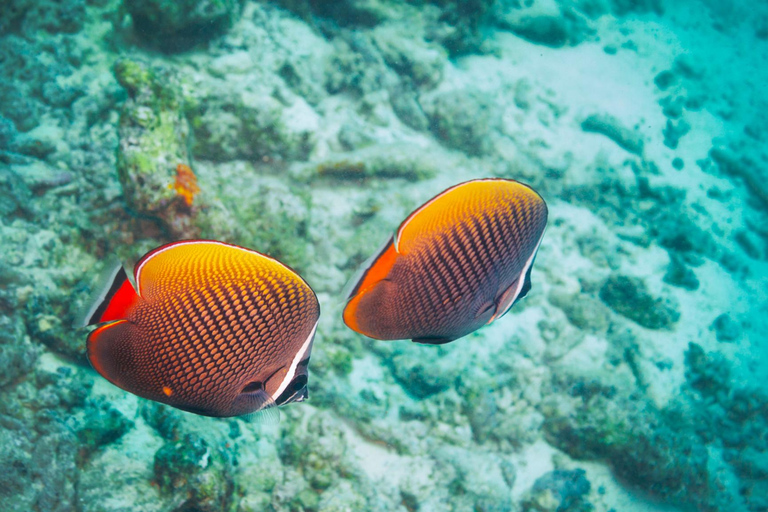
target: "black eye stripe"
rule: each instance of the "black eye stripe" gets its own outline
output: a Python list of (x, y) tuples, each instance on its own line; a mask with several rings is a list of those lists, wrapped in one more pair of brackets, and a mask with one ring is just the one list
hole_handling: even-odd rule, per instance
[(276, 401), (277, 405), (282, 405), (286, 403), (290, 403), (294, 398), (297, 395), (307, 386), (308, 379), (306, 374), (302, 374), (293, 379), (284, 391)]

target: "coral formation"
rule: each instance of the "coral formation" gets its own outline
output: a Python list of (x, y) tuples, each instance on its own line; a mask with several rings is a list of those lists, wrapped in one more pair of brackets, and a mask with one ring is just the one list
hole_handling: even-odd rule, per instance
[(125, 7), (131, 15), (136, 35), (147, 42), (165, 51), (174, 52), (188, 49), (201, 42), (205, 42), (218, 35), (224, 34), (238, 18), (242, 7), (242, 0), (186, 0), (171, 2), (160, 0), (134, 0), (125, 3)]
[[(182, 0), (8, 0), (0, 3), (0, 430), (0, 510), (167, 511), (515, 510), (644, 511), (668, 508), (754, 512), (768, 509), (768, 399), (762, 385), (768, 367), (765, 263), (768, 257), (765, 96), (768, 13), (761, 3), (640, 0), (341, 0)], [(185, 236), (213, 238), (254, 248), (294, 267), (316, 291), (323, 311), (313, 349), (308, 403), (287, 406), (277, 427), (250, 420), (201, 418), (126, 394), (94, 373), (85, 359), (85, 332), (73, 327), (112, 258), (130, 264), (150, 248)], [(493, 176), (522, 180), (543, 194), (552, 215), (532, 272), (532, 290), (505, 317), (456, 342), (440, 347), (367, 340), (340, 324), (344, 283), (411, 210), (455, 182)]]
[(158, 219), (164, 228), (175, 236), (192, 237), (196, 231), (190, 220), (186, 200), (174, 187), (177, 177), (177, 166), (190, 160), (188, 149), (189, 126), (184, 114), (180, 89), (172, 72), (160, 69), (153, 69), (138, 61), (123, 59), (115, 63), (115, 75), (118, 81), (128, 92), (129, 98), (123, 105), (120, 119), (119, 142), (117, 157), (117, 169), (127, 204), (136, 214)]

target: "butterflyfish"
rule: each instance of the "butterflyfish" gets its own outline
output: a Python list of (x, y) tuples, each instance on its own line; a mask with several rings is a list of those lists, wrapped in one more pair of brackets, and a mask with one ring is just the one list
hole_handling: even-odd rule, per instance
[(383, 340), (410, 339), (417, 343), (442, 344), (458, 339), (503, 316), (513, 305), (527, 294), (531, 287), (531, 270), (547, 223), (548, 209), (542, 197), (530, 187), (516, 181), (504, 179), (480, 179), (459, 184), (444, 191), (411, 213), (379, 252), (367, 263), (351, 289), (343, 314), (343, 320), (350, 329), (372, 338)]
[(168, 244), (151, 251), (138, 261), (134, 270), (135, 289), (122, 266), (117, 269), (106, 290), (86, 318), (87, 325), (101, 324), (87, 337), (87, 355), (94, 368), (110, 382), (131, 393), (201, 415), (223, 417), (243, 415), (307, 398), (308, 364), (320, 310), (316, 296), (307, 283), (290, 268), (276, 260), (249, 249), (216, 241), (188, 240)]

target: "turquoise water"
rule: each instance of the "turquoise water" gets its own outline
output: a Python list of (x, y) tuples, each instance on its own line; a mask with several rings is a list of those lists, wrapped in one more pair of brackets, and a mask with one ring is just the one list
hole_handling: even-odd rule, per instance
[[(768, 308), (766, 304), (768, 164), (765, 86), (768, 82), (768, 3), (703, 0), (398, 1), (78, 0), (45, 1), (5, 0), (0, 7), (0, 467), (0, 511), (571, 511), (768, 510)], [(322, 308), (309, 366), (309, 401), (282, 406), (278, 425), (251, 418), (211, 418), (192, 414), (122, 391), (96, 372), (86, 358), (87, 329), (73, 327), (99, 285), (99, 276), (116, 260), (131, 268), (143, 254), (167, 242), (193, 238), (220, 240), (266, 253), (294, 268), (316, 292)], [(519, 180), (538, 190), (549, 206), (549, 222), (532, 271), (532, 290), (506, 316), (456, 341), (440, 346), (368, 339), (343, 325), (344, 285), (411, 212), (451, 185), (487, 176)]]

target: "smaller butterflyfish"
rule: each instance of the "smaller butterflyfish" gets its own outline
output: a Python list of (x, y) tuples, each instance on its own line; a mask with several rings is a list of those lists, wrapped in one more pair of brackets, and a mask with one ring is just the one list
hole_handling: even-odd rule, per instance
[(353, 330), (372, 338), (383, 340), (407, 339), (426, 344), (443, 344), (462, 337), (503, 316), (513, 305), (527, 294), (531, 287), (531, 269), (547, 223), (548, 209), (542, 197), (530, 187), (516, 181), (503, 179), (482, 179), (466, 182), (449, 188), (411, 213), (373, 259), (366, 263), (351, 289), (343, 314), (343, 321)]
[(101, 324), (87, 337), (87, 355), (94, 368), (110, 382), (131, 393), (201, 415), (220, 417), (244, 415), (307, 398), (308, 364), (320, 310), (316, 296), (307, 283), (290, 268), (274, 259), (249, 249), (216, 241), (191, 240), (166, 244), (146, 254), (135, 266), (133, 286), (122, 266), (117, 269), (85, 320), (86, 325)]

